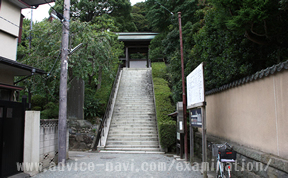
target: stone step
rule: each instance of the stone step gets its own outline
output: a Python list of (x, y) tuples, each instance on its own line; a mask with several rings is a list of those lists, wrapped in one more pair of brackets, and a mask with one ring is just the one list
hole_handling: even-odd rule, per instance
[(154, 98), (153, 96), (147, 97), (148, 96), (142, 97), (143, 96), (139, 97), (134, 96), (136, 97), (120, 97), (118, 96), (116, 101), (119, 102), (127, 101), (131, 102), (135, 101), (133, 102), (141, 102), (138, 104), (144, 103), (144, 104), (148, 102), (153, 103), (154, 103)]
[(115, 124), (116, 126), (119, 125), (143, 125), (141, 126), (146, 125), (152, 125), (156, 127), (157, 125), (156, 121), (154, 121), (142, 122), (144, 121), (140, 122), (142, 121), (137, 122), (136, 120), (135, 124), (132, 120), (132, 122), (130, 121), (115, 120), (111, 123), (111, 127), (114, 127)]
[(150, 138), (157, 137), (158, 139), (157, 134), (136, 134), (138, 135), (134, 134), (121, 134), (123, 135), (115, 134), (109, 134), (109, 137), (114, 138)]
[(133, 101), (138, 102), (140, 101), (141, 102), (151, 102), (153, 103), (154, 101), (154, 97), (152, 96), (146, 96), (148, 95), (144, 96), (142, 95), (140, 96), (131, 96), (127, 97), (119, 96), (117, 97), (117, 101), (122, 101), (120, 102), (125, 101), (131, 101), (129, 102)]
[(156, 141), (140, 141), (142, 142), (136, 141), (125, 142), (117, 141), (119, 142), (113, 141), (113, 142), (111, 141), (106, 144), (106, 148), (112, 147), (129, 148), (138, 148), (136, 147), (141, 148), (159, 148), (159, 143)]
[(139, 114), (155, 114), (155, 111), (151, 109), (142, 109), (144, 110), (140, 109), (136, 108), (137, 109), (116, 109), (115, 108), (114, 113), (122, 112), (129, 113), (127, 114), (131, 113), (135, 113), (139, 112)]
[[(148, 86), (146, 85), (151, 84), (151, 82), (145, 79), (144, 80), (142, 79), (137, 79), (132, 78), (128, 79), (125, 79), (120, 82), (120, 86), (123, 85), (125, 87), (138, 87), (138, 89), (143, 89), (141, 88)], [(142, 87), (139, 87), (140, 86)]]
[(135, 102), (128, 100), (124, 100), (120, 102), (118, 99), (117, 104), (115, 104), (116, 109), (118, 107), (126, 108), (129, 107), (133, 107), (140, 108), (138, 107), (145, 108), (154, 108), (154, 102), (148, 101), (142, 101), (144, 100), (140, 101), (140, 100), (136, 102)]
[(119, 119), (118, 120), (114, 120), (111, 122), (112, 124), (111, 126), (116, 124), (117, 125), (157, 125), (156, 120), (152, 121), (123, 121)]
[(127, 108), (118, 106), (114, 108), (114, 111), (123, 111), (121, 112), (125, 111), (123, 112), (130, 111), (134, 111), (132, 112), (139, 111), (145, 111), (149, 112), (154, 111), (154, 108), (150, 107), (151, 108), (146, 107), (140, 108), (141, 107), (137, 108), (131, 108), (133, 107)]
[(147, 119), (154, 119), (154, 120), (156, 119), (156, 115), (139, 115), (133, 114), (129, 115), (121, 114), (114, 114), (113, 116), (113, 120), (116, 119), (120, 120), (125, 119), (144, 119), (142, 120)]
[(112, 119), (113, 120), (118, 119), (116, 120), (121, 120), (126, 121), (126, 120), (130, 121), (134, 120), (132, 121), (143, 120), (143, 121), (146, 120), (144, 121), (149, 120), (156, 120), (156, 115), (150, 115), (146, 116), (148, 115), (140, 116), (138, 115), (134, 116), (136, 115), (128, 116), (124, 116), (126, 115), (120, 116), (121, 115), (116, 116), (114, 115)]
[(105, 150), (114, 151), (159, 151), (160, 153), (160, 148), (120, 148), (114, 147), (116, 148), (105, 148)]
[(127, 129), (131, 128), (129, 129), (138, 128), (136, 129), (142, 128), (140, 129), (145, 128), (153, 128), (157, 127), (157, 125), (151, 124), (135, 124), (131, 125), (125, 124), (113, 124), (109, 127), (112, 128), (116, 128), (114, 127), (118, 128), (122, 128), (126, 129), (127, 127)]
[(124, 142), (129, 141), (158, 141), (158, 138), (156, 137), (125, 137), (121, 138), (117, 137), (108, 137), (108, 140), (109, 144), (111, 140), (111, 142), (116, 141), (120, 141)]
[(117, 95), (118, 100), (119, 99), (146, 99), (151, 100), (151, 96), (152, 97), (154, 96), (148, 93), (137, 93), (139, 94), (135, 94), (129, 95), (127, 94)]
[(110, 127), (113, 128), (111, 127), (115, 127), (124, 128), (122, 127), (127, 126), (127, 129), (130, 125), (133, 128), (144, 127), (142, 126), (149, 127), (157, 127), (157, 126), (156, 122), (150, 123), (151, 122), (147, 122), (139, 123), (141, 122), (135, 123), (130, 123), (132, 122), (126, 123), (128, 122), (124, 122), (118, 121), (120, 122), (113, 122)]
[[(149, 105), (143, 105), (142, 107), (140, 106), (133, 106), (125, 107), (126, 104), (122, 104), (118, 103), (118, 105), (115, 105), (114, 110), (114, 111), (117, 110), (138, 110), (142, 109), (140, 110), (144, 111), (148, 110), (146, 111), (153, 110), (154, 110), (153, 106), (155, 106), (151, 104)], [(131, 102), (129, 105), (133, 105)]]
[[(119, 93), (118, 94), (117, 96), (120, 97), (129, 97), (133, 98), (134, 97), (138, 97), (147, 98), (153, 96), (152, 94), (148, 92), (136, 91), (134, 91), (139, 93), (124, 93), (125, 92), (130, 92), (128, 91), (123, 91), (123, 93)], [(132, 89), (128, 89), (126, 90), (130, 90)]]
[(133, 85), (128, 86), (130, 85), (126, 85), (122, 83), (120, 85), (121, 89), (120, 87), (119, 92), (123, 92), (128, 91), (125, 89), (131, 89), (130, 91), (134, 92), (132, 93), (141, 92), (146, 92), (146, 93), (148, 92), (147, 89), (148, 88), (150, 87), (150, 84), (148, 84), (142, 85), (140, 81), (139, 83), (132, 86)]
[(143, 86), (138, 87), (140, 86), (136, 87), (128, 87), (124, 86), (126, 87), (122, 86), (124, 87), (119, 86), (122, 87), (118, 90), (119, 94), (122, 94), (127, 93), (127, 89), (129, 93), (129, 91), (132, 91), (131, 95), (132, 94), (136, 94), (137, 96), (137, 92), (142, 93), (150, 93), (150, 91), (147, 91), (147, 87), (145, 86), (141, 87)]
[(148, 82), (147, 79), (139, 77), (140, 78), (133, 78), (127, 79), (120, 81), (122, 82), (120, 83), (125, 85), (125, 87), (130, 87), (128, 86), (134, 87), (138, 84), (144, 86), (148, 84), (149, 84), (149, 80)]
[(154, 102), (154, 98), (153, 100), (152, 95), (150, 98), (146, 97), (137, 97), (139, 98), (135, 97), (119, 97), (118, 96), (117, 101), (123, 102), (121, 101), (131, 101), (129, 102), (133, 101), (138, 102), (140, 101), (142, 104), (142, 102), (146, 103), (144, 102), (149, 102), (153, 103)]
[(127, 101), (119, 102), (116, 104), (115, 105), (115, 109), (120, 108), (118, 107), (123, 108), (144, 108), (149, 109), (153, 108), (154, 110), (154, 102), (148, 102), (144, 103), (142, 100), (142, 102), (138, 101), (140, 102), (130, 102), (126, 100)]
[[(114, 147), (131, 148), (159, 148), (159, 142), (157, 141), (117, 141), (119, 142), (115, 141), (108, 141), (106, 145), (106, 147)], [(144, 142), (151, 142), (150, 144), (145, 145)], [(156, 142), (154, 143), (153, 144), (152, 142)], [(143, 142), (142, 144), (140, 143)]]
[(133, 118), (134, 120), (135, 121), (141, 121), (141, 120), (145, 121), (143, 120), (147, 121), (153, 119), (151, 120), (156, 120), (156, 115), (131, 115), (119, 114), (115, 115), (114, 113), (112, 120), (112, 121), (117, 119), (118, 122), (119, 120), (126, 121), (130, 121), (128, 120), (132, 121)]
[(141, 107), (142, 108), (152, 108), (154, 107), (154, 103), (150, 102), (145, 103), (137, 102), (132, 102), (126, 101), (124, 102), (119, 102), (115, 105), (116, 109), (118, 107), (126, 108), (125, 106), (132, 108), (135, 107), (136, 109)]
[[(131, 88), (126, 88), (122, 91), (119, 91), (120, 93), (119, 92), (117, 96), (121, 96), (134, 97), (149, 97), (153, 96), (151, 92), (139, 90)], [(130, 91), (133, 90), (133, 92), (136, 92), (134, 93), (129, 93), (129, 91)], [(146, 87), (145, 90), (147, 90)]]
[(127, 101), (123, 102), (119, 102), (114, 106), (123, 106), (128, 105), (141, 106), (141, 105), (146, 106), (154, 106), (154, 103), (150, 102), (148, 102), (144, 103), (139, 101), (140, 102), (132, 102)]
[(125, 125), (133, 124), (140, 125), (138, 124), (142, 125), (145, 124), (143, 125), (148, 124), (152, 124), (156, 125), (157, 124), (156, 119), (142, 119), (144, 120), (140, 119), (129, 119), (121, 118), (123, 119), (117, 118), (113, 118), (111, 123), (113, 124), (114, 123)]
[(144, 96), (142, 97), (147, 96), (153, 96), (147, 91), (135, 91), (131, 93), (132, 92), (126, 91), (121, 91), (123, 92), (120, 91), (117, 96), (125, 96), (127, 97), (131, 96), (129, 97), (140, 96)]
[(111, 125), (116, 124), (131, 124), (135, 122), (135, 124), (142, 124), (149, 123), (157, 125), (156, 120), (157, 119), (144, 119), (146, 120), (138, 119), (126, 119), (124, 118), (120, 119), (116, 119), (114, 118), (111, 123), (113, 124)]
[(136, 111), (114, 111), (113, 114), (115, 115), (119, 114), (132, 115), (155, 115), (155, 112), (149, 111), (151, 112), (147, 111), (143, 111), (140, 110)]
[(144, 110), (148, 110), (150, 109), (155, 110), (154, 107), (154, 105), (150, 104), (152, 105), (142, 105), (142, 106), (140, 105), (136, 106), (138, 105), (126, 104), (128, 105), (119, 104), (117, 105), (115, 105), (114, 109), (118, 110), (119, 109), (136, 109), (134, 110), (139, 109)]
[(140, 135), (153, 134), (158, 134), (156, 130), (146, 130), (148, 131), (143, 130), (139, 131), (140, 130), (134, 131), (129, 130), (123, 131), (120, 130), (116, 131), (118, 130), (114, 131), (110, 130), (109, 133), (109, 134), (116, 135), (126, 135), (131, 134), (129, 135), (134, 134), (138, 134), (138, 135), (142, 134)]
[(125, 114), (125, 112), (121, 113), (113, 113), (113, 118), (119, 118), (119, 119), (121, 118), (126, 119), (124, 118), (133, 119), (154, 119), (156, 118), (156, 114), (136, 114), (136, 111), (132, 113)]
[(154, 103), (154, 99), (150, 98), (151, 99), (147, 98), (141, 98), (143, 99), (137, 98), (139, 99), (135, 98), (117, 98), (117, 104), (118, 102), (123, 103), (128, 103), (126, 102), (133, 103), (131, 102), (138, 104), (149, 104)]
[(154, 102), (145, 102), (147, 103), (139, 102), (124, 102), (120, 103), (122, 102), (118, 102), (115, 104), (115, 108), (116, 106), (120, 106), (124, 107), (127, 106), (131, 107), (130, 106), (140, 107), (144, 106), (142, 107), (154, 107)]
[(125, 126), (121, 127), (116, 127), (110, 126), (110, 128), (111, 132), (116, 131), (135, 131), (133, 130), (141, 132), (139, 131), (156, 131), (156, 126), (154, 127), (141, 127), (143, 128), (139, 127), (135, 128), (136, 127), (128, 127), (130, 126), (123, 127)]
[(118, 106), (127, 107), (125, 106), (129, 107), (133, 106), (138, 107), (153, 107), (154, 109), (154, 102), (149, 102), (143, 103), (143, 101), (141, 102), (133, 102), (135, 103), (131, 102), (126, 102), (128, 103), (122, 102), (123, 103), (117, 102), (115, 105), (116, 108)]
[(117, 118), (126, 118), (124, 117), (130, 118), (134, 116), (135, 117), (141, 116), (145, 116), (149, 118), (149, 116), (153, 116), (157, 115), (151, 112), (147, 113), (149, 112), (143, 112), (135, 111), (133, 112), (129, 111), (121, 112), (117, 111), (113, 113), (113, 119), (114, 117)]

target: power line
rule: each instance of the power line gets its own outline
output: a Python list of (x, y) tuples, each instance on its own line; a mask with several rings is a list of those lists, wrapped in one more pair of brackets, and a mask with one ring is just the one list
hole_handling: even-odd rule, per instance
[(61, 44), (60, 46), (60, 51), (58, 56), (54, 62), (54, 63), (51, 69), (47, 74), (47, 78), (46, 76), (47, 79), (49, 77), (57, 62), (61, 54)]
[(157, 3), (162, 7), (167, 10), (170, 14), (174, 16), (174, 13), (172, 12), (164, 6), (157, 1), (154, 1)]

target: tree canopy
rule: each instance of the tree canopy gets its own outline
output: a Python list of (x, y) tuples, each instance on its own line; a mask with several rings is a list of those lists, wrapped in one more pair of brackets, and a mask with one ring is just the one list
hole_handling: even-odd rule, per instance
[[(117, 31), (136, 31), (137, 29), (135, 25), (131, 20), (131, 11), (132, 9), (131, 4), (129, 0), (91, 0), (93, 1), (83, 0), (80, 1), (76, 0), (72, 0), (71, 2), (71, 6), (70, 10), (72, 19), (77, 19), (81, 21), (82, 22), (88, 22), (99, 23), (99, 17), (103, 16), (107, 19), (108, 18), (112, 19), (117, 27)], [(63, 1), (56, 1), (55, 4), (54, 8), (57, 12), (62, 13), (63, 11)], [(51, 12), (54, 9), (50, 9)]]
[(288, 54), (287, 45), (288, 36), (287, 7), (287, 1), (241, 0), (209, 0), (205, 1), (187, 0), (168, 1), (160, 0), (147, 0), (147, 18), (153, 30), (160, 32), (159, 36), (152, 40), (150, 48), (150, 58), (155, 61), (161, 59), (166, 61), (169, 65), (168, 69), (172, 90), (172, 97), (175, 102), (182, 100), (182, 93), (180, 59), (179, 34), (179, 29), (177, 19), (177, 12), (182, 12), (182, 25), (184, 49), (185, 73), (186, 76), (198, 65), (202, 62), (206, 62), (205, 74), (206, 91), (251, 74), (257, 71), (287, 59)]
[[(102, 92), (102, 84), (104, 83), (104, 92), (110, 87), (114, 80), (115, 70), (118, 67), (119, 57), (122, 53), (123, 45), (118, 40), (117, 36), (112, 32), (108, 32), (107, 29), (114, 28), (113, 21), (105, 21), (105, 23), (99, 24), (93, 24), (89, 22), (82, 22), (78, 20), (70, 21), (70, 41), (69, 46), (70, 50), (82, 42), (83, 46), (69, 56), (68, 77), (68, 84), (74, 78), (82, 78), (85, 82), (86, 90), (90, 90), (93, 92), (87, 92), (86, 95), (90, 96), (90, 99), (94, 97), (94, 102), (98, 99), (98, 105), (105, 104), (107, 101), (109, 96), (109, 92), (103, 96), (97, 98), (99, 91)], [(32, 32), (32, 38), (31, 49), (29, 49), (29, 41), (28, 37), (30, 32), (29, 30), (29, 21), (25, 19), (23, 24), (24, 33), (22, 37), (22, 42), (18, 47), (18, 61), (25, 64), (47, 71), (47, 76), (34, 76), (29, 80), (25, 80), (26, 86), (30, 86), (32, 93), (44, 96), (47, 101), (58, 102), (60, 70), (61, 34), (62, 25), (57, 19), (51, 22), (47, 21), (43, 21), (39, 23), (34, 24)], [(94, 116), (98, 113), (103, 111), (104, 105), (102, 109), (94, 110)]]

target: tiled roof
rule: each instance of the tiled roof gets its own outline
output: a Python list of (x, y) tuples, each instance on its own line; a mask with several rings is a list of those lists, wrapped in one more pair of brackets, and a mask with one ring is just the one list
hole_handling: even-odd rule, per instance
[(274, 65), (272, 66), (257, 72), (254, 74), (250, 76), (245, 77), (241, 79), (228, 84), (222, 86), (218, 88), (213, 89), (209, 91), (205, 92), (205, 95), (210, 95), (219, 92), (235, 87), (245, 84), (252, 81), (261, 79), (268, 76), (273, 75), (273, 74), (284, 70), (288, 70), (288, 60), (284, 61), (286, 62), (282, 62), (276, 65)]

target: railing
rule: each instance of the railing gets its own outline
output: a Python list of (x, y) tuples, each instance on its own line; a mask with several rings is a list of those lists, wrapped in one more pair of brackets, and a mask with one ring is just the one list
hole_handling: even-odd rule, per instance
[(107, 120), (110, 116), (111, 112), (111, 108), (113, 103), (114, 96), (116, 91), (118, 81), (120, 77), (119, 78), (121, 69), (122, 71), (122, 66), (120, 65), (119, 64), (118, 69), (113, 85), (109, 98), (109, 100), (107, 104), (105, 114), (100, 124), (95, 141), (93, 144), (92, 148), (97, 149), (99, 142), (100, 140), (100, 145), (102, 145), (101, 142), (101, 136), (102, 138), (105, 134), (105, 129), (103, 128), (107, 127)]

